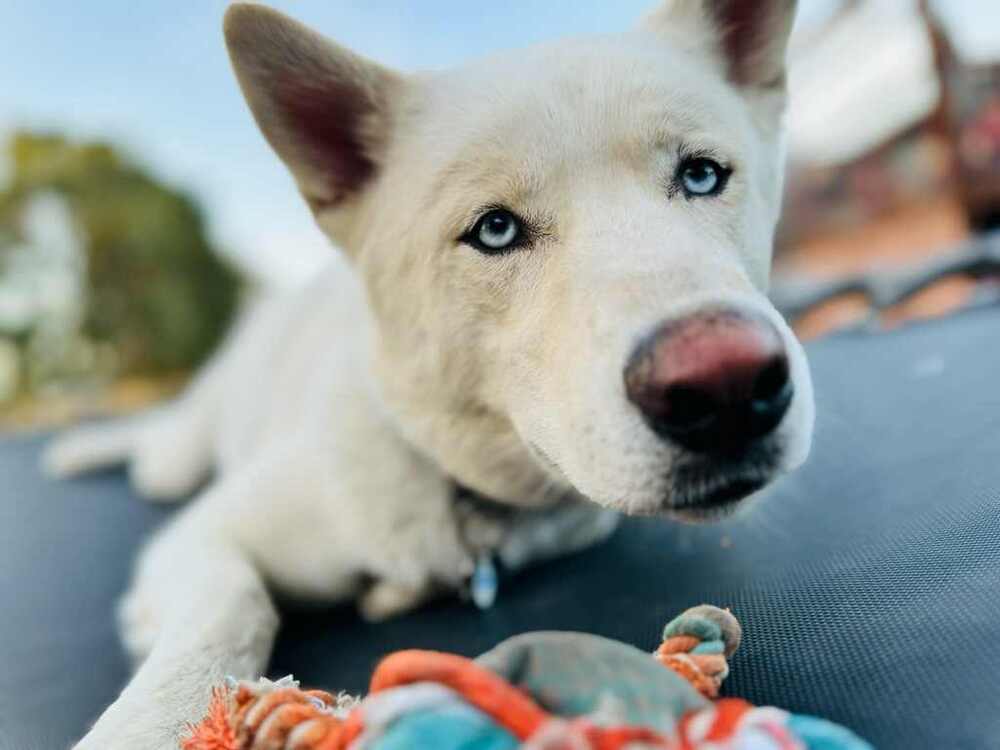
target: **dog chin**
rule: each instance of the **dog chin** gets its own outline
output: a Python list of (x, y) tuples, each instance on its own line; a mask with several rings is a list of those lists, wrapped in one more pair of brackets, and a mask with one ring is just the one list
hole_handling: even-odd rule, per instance
[(669, 503), (664, 506), (664, 514), (673, 519), (686, 523), (699, 524), (717, 522), (733, 516), (745, 505), (744, 501), (768, 484), (763, 481), (740, 480), (724, 485), (714, 492), (687, 498), (681, 506)]
[(688, 523), (708, 523), (726, 519), (746, 505), (745, 501), (771, 483), (780, 472), (781, 451), (773, 446), (763, 446), (736, 460), (695, 459), (682, 462), (671, 472), (670, 483), (671, 489), (661, 506), (662, 512), (669, 517)]

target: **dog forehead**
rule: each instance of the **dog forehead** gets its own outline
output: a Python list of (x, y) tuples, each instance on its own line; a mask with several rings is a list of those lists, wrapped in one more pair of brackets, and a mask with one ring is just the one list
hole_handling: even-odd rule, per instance
[(479, 161), (491, 152), (546, 162), (559, 155), (578, 157), (579, 152), (632, 142), (668, 142), (687, 138), (727, 143), (737, 148), (749, 123), (742, 98), (704, 58), (671, 46), (661, 38), (638, 31), (614, 35), (567, 39), (489, 57), (455, 70), (425, 76), (409, 132), (410, 147), (441, 160), (468, 158)]

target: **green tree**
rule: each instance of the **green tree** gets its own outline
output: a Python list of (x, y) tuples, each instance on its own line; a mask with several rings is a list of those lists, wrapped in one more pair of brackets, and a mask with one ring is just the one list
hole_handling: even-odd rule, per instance
[(0, 275), (3, 271), (3, 248), (23, 239), (20, 228), (23, 212), (34, 196), (53, 193), (63, 199), (83, 240), (86, 274), (84, 309), (79, 336), (116, 352), (118, 374), (148, 374), (189, 369), (197, 365), (219, 342), (236, 308), (239, 291), (238, 277), (210, 244), (200, 210), (192, 197), (161, 183), (106, 142), (77, 143), (56, 135), (16, 133), (7, 144), (10, 166), (8, 183), (0, 187)]

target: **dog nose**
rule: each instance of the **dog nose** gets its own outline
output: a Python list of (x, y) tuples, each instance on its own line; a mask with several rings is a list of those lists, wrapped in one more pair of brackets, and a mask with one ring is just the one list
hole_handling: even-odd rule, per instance
[(790, 405), (794, 390), (789, 374), (788, 358), (779, 331), (766, 319), (735, 310), (715, 310), (664, 323), (632, 353), (624, 373), (627, 396), (639, 409), (647, 423), (658, 434), (696, 452), (709, 453), (737, 453), (778, 426)]

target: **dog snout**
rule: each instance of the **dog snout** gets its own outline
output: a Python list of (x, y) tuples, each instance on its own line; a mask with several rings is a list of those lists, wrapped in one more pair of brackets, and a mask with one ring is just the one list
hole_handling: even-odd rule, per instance
[(627, 395), (653, 431), (693, 452), (711, 454), (736, 454), (775, 430), (788, 410), (794, 391), (790, 376), (788, 356), (780, 333), (771, 322), (752, 313), (723, 309), (703, 312), (663, 323), (634, 350), (625, 368), (624, 377)]

